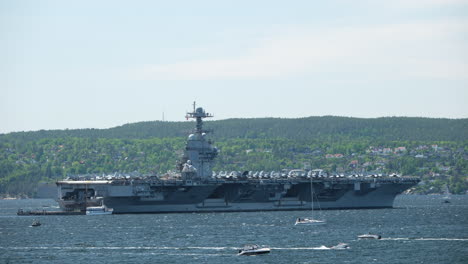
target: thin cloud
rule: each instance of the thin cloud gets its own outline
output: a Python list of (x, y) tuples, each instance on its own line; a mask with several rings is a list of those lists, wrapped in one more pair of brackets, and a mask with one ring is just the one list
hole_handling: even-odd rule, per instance
[(462, 5), (468, 5), (468, 0), (394, 0), (390, 1), (384, 0), (369, 0), (365, 2), (369, 5), (373, 5), (384, 6), (388, 8), (408, 8), (415, 9), (419, 8), (423, 9), (432, 8), (436, 8), (446, 6), (450, 6), (452, 7)]
[(378, 75), (385, 79), (425, 78), (468, 79), (467, 55), (463, 48), (466, 43), (459, 37), (467, 34), (467, 21), (448, 20), (435, 22), (372, 26), (368, 27), (330, 28), (303, 28), (291, 30), (292, 33), (280, 34), (267, 38), (256, 40), (254, 47), (245, 51), (243, 56), (201, 60), (176, 62), (171, 64), (149, 65), (140, 68), (133, 71), (133, 76), (138, 79), (161, 80), (204, 80), (286, 78), (294, 76), (328, 73), (340, 74), (345, 73), (355, 74), (358, 78), (365, 75)]

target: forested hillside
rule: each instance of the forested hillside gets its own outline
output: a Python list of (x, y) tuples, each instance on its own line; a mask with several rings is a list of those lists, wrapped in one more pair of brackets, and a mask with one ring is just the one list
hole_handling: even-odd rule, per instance
[[(387, 118), (365, 119), (327, 116), (295, 119), (264, 118), (256, 119), (234, 119), (206, 122), (205, 127), (215, 132), (211, 135), (220, 151), (214, 170), (218, 171), (245, 170), (276, 170), (308, 167), (325, 169), (332, 173), (353, 173), (369, 171), (384, 173), (392, 172), (423, 177), (424, 181), (418, 188), (421, 193), (440, 192), (446, 183), (453, 193), (465, 193), (467, 188), (468, 119), (440, 119), (391, 117)], [(186, 136), (194, 126), (194, 122), (167, 122), (155, 121), (130, 124), (108, 129), (56, 130), (12, 133), (0, 135), (0, 195), (33, 196), (39, 181), (52, 182), (68, 175), (87, 174), (137, 173), (142, 174), (161, 174), (175, 168), (176, 161), (182, 153)]]
[[(387, 141), (404, 140), (431, 141), (463, 141), (467, 139), (468, 125), (468, 119), (439, 119), (404, 117), (387, 117), (370, 119), (326, 116), (324, 117), (313, 117), (293, 119), (269, 118), (241, 119), (232, 119), (216, 121), (207, 121), (207, 126), (215, 131), (213, 137), (221, 139), (232, 138), (247, 138), (251, 139), (262, 138), (285, 138), (298, 140), (311, 139), (329, 139), (334, 136), (338, 136), (353, 139), (371, 139)], [(30, 132), (19, 132), (0, 135), (0, 140), (14, 141), (18, 140), (25, 141), (37, 140), (47, 138), (62, 138), (67, 137), (98, 138), (140, 139), (155, 138), (184, 137), (194, 126), (192, 122), (173, 122), (153, 121), (128, 124), (108, 129), (45, 130)]]

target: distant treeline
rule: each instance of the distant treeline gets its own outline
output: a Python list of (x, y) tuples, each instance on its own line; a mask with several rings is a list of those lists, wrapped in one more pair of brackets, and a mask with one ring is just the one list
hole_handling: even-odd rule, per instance
[[(325, 116), (294, 119), (267, 118), (247, 119), (234, 119), (206, 122), (205, 127), (214, 131), (211, 137), (221, 152), (215, 163), (214, 170), (262, 170), (269, 171), (287, 168), (302, 168), (307, 164), (312, 168), (321, 168), (333, 172), (373, 171), (396, 172), (406, 175), (442, 175), (443, 177), (420, 187), (421, 192), (438, 192), (446, 183), (454, 193), (465, 193), (467, 188), (468, 119), (441, 119), (394, 117), (369, 119)], [(194, 127), (194, 122), (167, 122), (156, 121), (130, 124), (108, 129), (44, 130), (32, 132), (18, 132), (0, 135), (0, 195), (33, 195), (39, 182), (52, 182), (68, 175), (124, 173), (138, 172), (144, 174), (162, 173), (175, 168), (176, 160), (181, 156), (186, 137)], [(386, 155), (374, 154), (370, 147), (393, 149), (404, 146), (407, 150)], [(340, 158), (327, 158), (327, 154), (339, 154)]]
[[(237, 138), (255, 139), (260, 138), (284, 138), (302, 140), (314, 139), (323, 140), (331, 140), (335, 137), (354, 139), (369, 139), (385, 141), (411, 140), (416, 141), (463, 141), (468, 139), (468, 119), (443, 119), (408, 117), (394, 117), (372, 118), (367, 119), (359, 118), (325, 116), (323, 117), (312, 117), (293, 119), (271, 118), (237, 119), (231, 119), (216, 121), (207, 121), (207, 126), (215, 131), (213, 137), (218, 139)], [(0, 135), (0, 141), (14, 141), (18, 140), (25, 141), (37, 140), (45, 138), (62, 138), (66, 137), (95, 138), (142, 139), (154, 138), (185, 137), (194, 126), (193, 122), (174, 122), (152, 121), (122, 125), (114, 128), (104, 129), (44, 130), (30, 132), (18, 132)]]

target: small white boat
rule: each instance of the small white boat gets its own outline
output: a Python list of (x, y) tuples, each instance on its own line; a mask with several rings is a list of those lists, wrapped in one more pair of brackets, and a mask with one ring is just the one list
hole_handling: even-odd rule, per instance
[(295, 224), (296, 225), (321, 225), (327, 223), (324, 221), (315, 219), (307, 218), (297, 218)]
[(109, 215), (113, 213), (113, 209), (112, 208), (108, 208), (104, 205), (100, 206), (92, 207), (87, 207), (86, 210), (86, 215)]
[(330, 247), (330, 249), (346, 249), (350, 248), (348, 244), (346, 243), (338, 243), (340, 244)]
[(266, 247), (264, 247), (262, 248), (255, 244), (249, 244), (251, 245), (246, 245), (241, 249), (239, 251), (238, 255), (257, 255), (270, 253), (270, 248)]
[(372, 234), (368, 233), (368, 234), (359, 235), (358, 238), (361, 239), (381, 239), (381, 236), (380, 235)]
[(41, 223), (38, 221), (36, 220), (35, 219), (31, 225), (33, 227), (41, 226)]

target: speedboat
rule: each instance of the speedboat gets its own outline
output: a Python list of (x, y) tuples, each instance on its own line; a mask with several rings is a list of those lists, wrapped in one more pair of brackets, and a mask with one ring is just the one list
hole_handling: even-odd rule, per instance
[(266, 247), (264, 247), (262, 248), (255, 244), (248, 244), (250, 245), (246, 245), (241, 249), (239, 250), (238, 255), (258, 255), (263, 254), (270, 253), (270, 248)]
[(109, 215), (113, 213), (113, 208), (108, 208), (104, 205), (100, 206), (92, 207), (87, 207), (86, 210), (86, 215)]
[(321, 225), (327, 223), (324, 221), (315, 219), (305, 218), (297, 218), (295, 224), (296, 225)]
[(350, 248), (348, 244), (346, 243), (338, 243), (340, 244), (330, 247), (330, 249), (346, 249)]
[(38, 221), (36, 220), (35, 219), (31, 225), (32, 227), (36, 227), (41, 225), (42, 224)]
[(379, 235), (369, 233), (367, 234), (360, 235), (359, 234), (358, 239), (381, 239), (381, 236)]

